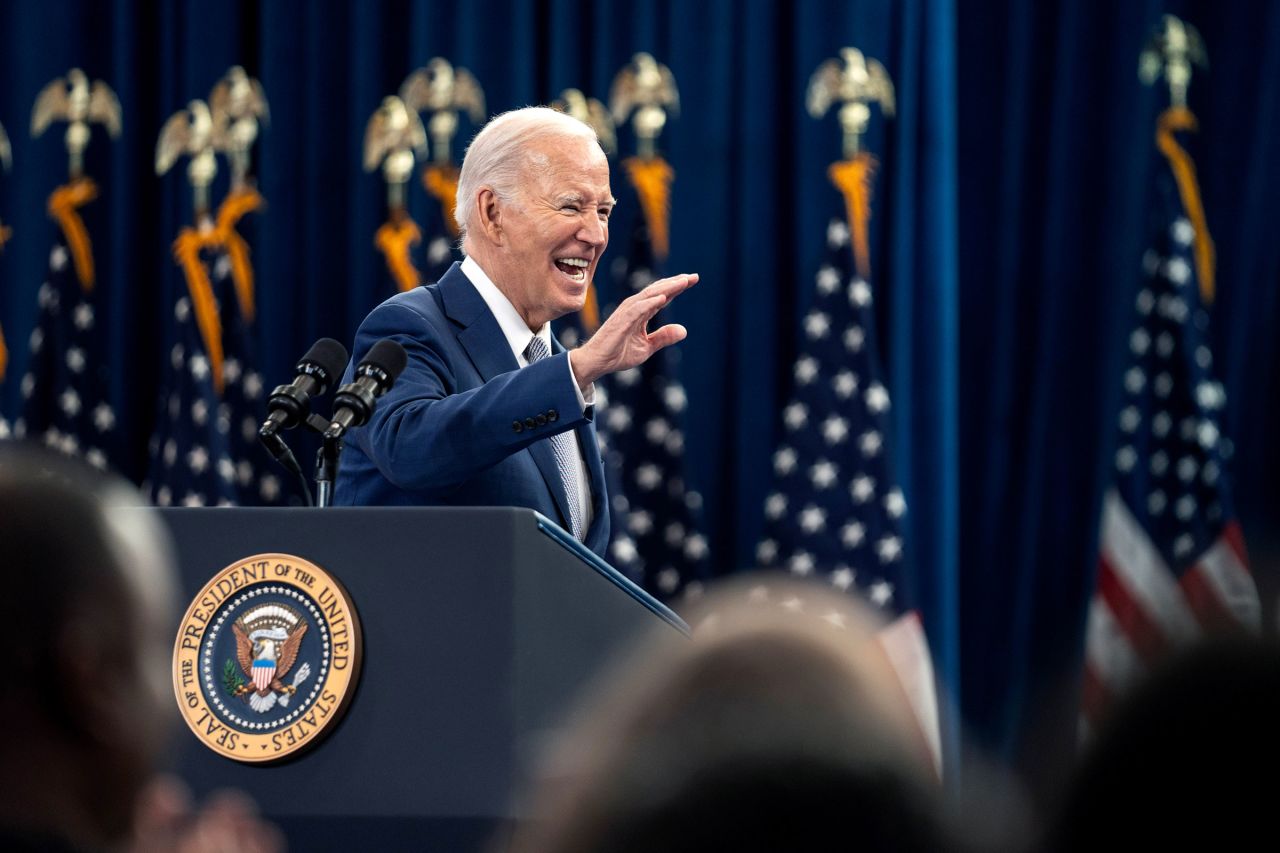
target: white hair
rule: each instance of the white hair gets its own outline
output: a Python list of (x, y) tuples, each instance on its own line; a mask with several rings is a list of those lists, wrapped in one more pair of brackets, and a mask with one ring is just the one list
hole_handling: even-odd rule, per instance
[(454, 214), (460, 233), (460, 243), (465, 243), (475, 206), (476, 196), (481, 187), (489, 187), (503, 201), (512, 201), (520, 184), (524, 180), (527, 167), (536, 165), (545, 158), (536, 151), (536, 143), (551, 138), (575, 138), (599, 144), (594, 130), (576, 118), (546, 107), (526, 107), (500, 114), (489, 121), (476, 135), (466, 150), (460, 171)]

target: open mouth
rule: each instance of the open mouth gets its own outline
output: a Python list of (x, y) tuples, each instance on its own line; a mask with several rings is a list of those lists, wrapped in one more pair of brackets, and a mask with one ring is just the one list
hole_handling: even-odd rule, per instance
[(580, 258), (557, 258), (555, 262), (556, 267), (563, 273), (571, 279), (577, 282), (581, 282), (585, 281), (590, 263), (588, 260)]

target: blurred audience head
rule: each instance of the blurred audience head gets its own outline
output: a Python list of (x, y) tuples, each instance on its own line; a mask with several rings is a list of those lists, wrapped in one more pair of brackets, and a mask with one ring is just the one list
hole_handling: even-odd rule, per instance
[(1047, 846), (1055, 850), (1129, 849), (1251, 849), (1274, 830), (1270, 820), (1275, 803), (1275, 786), (1271, 776), (1280, 762), (1280, 648), (1275, 639), (1230, 638), (1207, 640), (1172, 657), (1113, 708), (1084, 752)]
[(0, 643), (9, 662), (0, 686), (0, 725), (6, 734), (0, 747), (0, 822), (9, 830), (62, 837), (71, 844), (93, 847), (121, 840), (130, 831), (136, 798), (150, 777), (170, 731), (173, 699), (167, 676), (176, 589), (170, 546), (157, 518), (137, 506), (140, 497), (131, 486), (71, 460), (19, 445), (0, 445), (0, 554), (6, 562), (4, 595), (0, 595)]
[(590, 696), (535, 781), (529, 819), (517, 829), (512, 849), (521, 853), (829, 849), (832, 845), (903, 851), (951, 849), (933, 764), (901, 687), (875, 638), (881, 620), (851, 597), (821, 585), (772, 576), (746, 576), (713, 590), (685, 612), (694, 634), (688, 639), (668, 628), (641, 643)]

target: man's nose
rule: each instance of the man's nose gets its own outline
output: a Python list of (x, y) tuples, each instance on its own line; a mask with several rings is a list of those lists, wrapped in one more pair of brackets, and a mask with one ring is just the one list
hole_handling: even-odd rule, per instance
[(591, 245), (599, 245), (607, 241), (607, 222), (599, 218), (597, 214), (591, 212), (586, 215), (578, 234), (579, 239)]

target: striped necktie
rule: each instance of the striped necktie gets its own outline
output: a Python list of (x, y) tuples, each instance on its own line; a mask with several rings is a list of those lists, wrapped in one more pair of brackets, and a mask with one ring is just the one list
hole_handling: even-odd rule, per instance
[[(579, 500), (580, 465), (575, 440), (571, 430), (567, 430), (545, 439), (551, 444), (560, 474), (569, 509), (571, 531), (576, 540), (583, 541), (585, 534)], [(535, 334), (525, 351), (525, 356), (530, 364), (549, 356), (550, 352), (547, 343), (539, 336)]]

